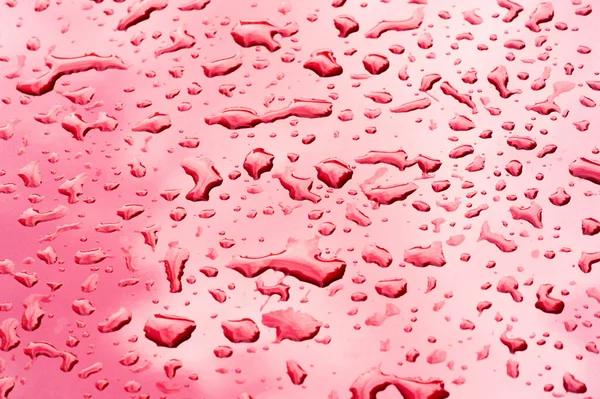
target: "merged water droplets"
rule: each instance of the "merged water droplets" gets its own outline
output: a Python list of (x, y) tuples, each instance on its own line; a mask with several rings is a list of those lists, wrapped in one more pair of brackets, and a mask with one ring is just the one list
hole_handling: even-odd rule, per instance
[(64, 398), (118, 397), (153, 398), (333, 398), (372, 399), (385, 396), (419, 399), (502, 397), (595, 397), (600, 388), (593, 371), (599, 351), (595, 331), (600, 313), (598, 191), (600, 180), (600, 151), (595, 135), (600, 73), (596, 68), (594, 3), (499, 0), (477, 5), (420, 0), (352, 2), (114, 0), (81, 2), (7, 0), (0, 5), (1, 108), (0, 127), (0, 197), (3, 218), (0, 251), (0, 398)]

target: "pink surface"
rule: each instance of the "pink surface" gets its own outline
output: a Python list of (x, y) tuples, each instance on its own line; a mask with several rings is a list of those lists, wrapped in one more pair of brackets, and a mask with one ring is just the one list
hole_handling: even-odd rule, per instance
[(600, 279), (593, 263), (600, 260), (598, 189), (600, 181), (596, 102), (600, 85), (595, 44), (599, 17), (587, 2), (487, 1), (474, 3), (439, 0), (396, 0), (363, 2), (211, 0), (78, 1), (4, 0), (0, 6), (0, 210), (0, 398), (178, 398), (237, 399), (316, 398), (389, 399), (599, 397), (598, 358)]

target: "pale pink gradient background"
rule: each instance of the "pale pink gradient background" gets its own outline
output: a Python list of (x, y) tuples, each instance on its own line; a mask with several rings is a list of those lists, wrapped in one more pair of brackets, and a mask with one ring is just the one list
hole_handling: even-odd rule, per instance
[[(182, 389), (168, 398), (233, 398), (245, 391), (257, 398), (324, 398), (335, 389), (341, 398), (350, 398), (349, 387), (360, 374), (374, 366), (401, 377), (443, 378), (451, 398), (544, 398), (543, 384), (553, 383), (561, 394), (563, 373), (569, 372), (588, 385), (585, 397), (600, 398), (600, 384), (596, 377), (597, 357), (583, 347), (597, 335), (597, 303), (585, 295), (586, 288), (600, 285), (596, 270), (585, 276), (575, 265), (581, 251), (598, 251), (598, 238), (581, 236), (580, 219), (598, 216), (597, 185), (570, 177), (567, 167), (577, 156), (589, 156), (597, 141), (595, 110), (580, 106), (579, 95), (598, 98), (583, 82), (595, 78), (597, 10), (587, 17), (577, 17), (568, 1), (554, 1), (555, 21), (547, 24), (549, 41), (541, 49), (534, 46), (536, 36), (523, 25), (538, 2), (520, 0), (526, 10), (510, 25), (491, 15), (506, 12), (491, 0), (475, 3), (430, 0), (422, 28), (412, 32), (389, 32), (373, 41), (363, 35), (381, 19), (407, 19), (417, 6), (398, 0), (369, 2), (367, 8), (352, 0), (338, 10), (325, 1), (288, 2), (292, 10), (286, 15), (277, 12), (280, 1), (214, 1), (201, 11), (178, 12), (179, 0), (123, 33), (114, 29), (131, 2), (64, 1), (36, 14), (30, 1), (21, 0), (14, 9), (0, 4), (0, 55), (11, 59), (0, 65), (2, 77), (16, 68), (17, 54), (28, 56), (21, 79), (0, 79), (0, 96), (11, 99), (11, 105), (1, 104), (0, 126), (14, 118), (22, 119), (9, 142), (0, 141), (2, 183), (17, 183), (18, 193), (1, 196), (0, 259), (12, 259), (19, 269), (37, 273), (41, 282), (30, 290), (3, 275), (0, 302), (12, 301), (13, 309), (0, 316), (21, 319), (21, 300), (31, 293), (48, 293), (45, 281), (63, 282), (37, 332), (19, 331), (22, 344), (2, 356), (8, 364), (2, 375), (23, 378), (9, 398), (80, 398), (88, 391), (95, 397), (125, 398), (124, 383), (135, 378), (152, 398), (162, 397), (154, 382), (167, 380), (161, 367), (170, 358), (183, 360), (175, 381)], [(285, 342), (273, 345), (275, 332), (259, 323), (265, 298), (254, 291), (254, 281), (224, 267), (234, 254), (263, 255), (283, 249), (289, 237), (311, 238), (324, 220), (338, 225), (335, 234), (321, 239), (320, 246), (349, 263), (342, 290), (330, 298), (328, 291), (286, 277), (285, 283), (292, 286), (288, 303), (270, 300), (263, 312), (293, 307), (329, 325), (317, 337), (332, 336), (331, 344)], [(435, 195), (428, 180), (414, 180), (420, 189), (406, 201), (372, 210), (358, 186), (380, 167), (356, 164), (353, 159), (371, 150), (395, 150), (402, 148), (412, 157), (421, 153), (444, 161), (435, 180), (450, 179), (452, 188)], [(263, 113), (267, 94), (283, 98), (270, 106), (275, 110), (300, 97), (326, 98), (332, 92), (338, 93), (331, 117), (290, 124), (288, 120), (241, 131), (235, 140), (223, 126), (206, 126), (204, 117), (230, 106), (246, 106)], [(88, 72), (62, 78), (52, 92), (21, 106), (16, 82), (36, 76), (51, 45), (56, 56), (75, 56), (90, 52), (119, 55), (130, 67), (125, 71)], [(318, 205), (306, 202), (286, 216), (277, 204), (298, 205), (268, 172), (257, 182), (265, 191), (256, 195), (245, 192), (254, 183), (241, 168), (246, 153), (260, 146), (275, 155), (275, 171), (289, 165), (286, 154), (298, 152), (297, 175), (315, 178), (315, 192), (324, 197)], [(36, 208), (46, 211), (67, 200), (58, 194), (56, 176), (67, 180), (82, 172), (89, 174), (82, 198), (95, 197), (97, 202), (68, 205), (70, 213), (62, 220), (26, 229), (16, 220), (29, 205), (27, 196), (34, 193), (47, 196)], [(267, 19), (277, 25), (296, 20), (301, 27), (294, 40), (281, 39), (282, 48), (276, 52), (236, 46), (229, 33), (238, 20)], [(422, 74), (439, 73), (462, 92), (472, 90), (480, 112), (473, 116), (467, 107), (442, 94), (438, 86), (431, 92), (439, 99), (428, 110), (393, 115), (388, 109), (414, 99)], [(150, 314), (162, 312), (194, 318), (198, 327), (191, 339), (176, 349), (159, 348), (143, 337), (143, 325)], [(61, 118), (74, 110), (92, 122), (101, 110), (120, 120), (116, 132), (93, 131), (79, 143), (57, 124), (41, 125), (32, 116), (59, 104), (63, 106)], [(226, 181), (212, 192), (210, 203), (185, 201), (184, 195), (193, 185), (178, 163), (187, 156), (209, 156)], [(21, 348), (30, 341), (46, 340), (63, 349), (70, 330), (82, 341), (74, 351), (81, 361), (70, 374), (58, 370), (59, 360), (40, 358), (29, 371)], [(463, 233), (468, 238), (458, 247), (443, 246), (448, 264), (442, 268), (399, 267), (405, 249)], [(357, 166), (352, 180), (342, 189), (329, 194), (317, 180), (313, 165), (332, 156)], [(170, 294), (161, 262), (172, 240), (192, 252), (184, 274), (183, 293)], [(584, 85), (558, 97), (557, 103), (571, 114), (555, 121), (524, 110), (524, 106), (547, 98), (555, 81), (572, 81)], [(100, 247), (114, 256), (100, 264), (99, 290), (84, 295), (79, 288), (91, 269), (72, 263), (76, 250)], [(21, 262), (49, 244), (36, 241), (59, 225), (81, 221), (84, 229), (65, 233), (50, 244), (63, 262), (64, 273), (38, 260), (30, 266)], [(249, 317), (261, 325), (261, 340), (252, 345), (229, 343), (221, 332), (220, 321)], [(321, 79), (301, 66), (312, 51), (330, 47), (345, 71), (340, 77)], [(553, 142), (559, 151), (543, 159), (507, 146), (501, 122), (515, 121), (515, 133), (535, 137), (539, 149)], [(540, 189), (537, 201), (544, 209), (544, 230), (511, 219), (508, 207), (530, 203), (521, 193), (532, 186)], [(151, 138), (147, 152), (141, 152), (147, 133), (130, 132), (133, 125), (156, 111), (170, 114), (174, 126)], [(98, 222), (119, 221), (115, 209), (127, 203), (142, 203), (147, 212), (125, 224), (122, 232), (105, 235), (93, 231)], [(209, 79), (202, 74), (201, 63), (242, 52), (245, 64), (231, 75)], [(568, 304), (560, 316), (547, 315), (534, 308), (536, 289), (542, 283), (555, 284), (554, 294)], [(364, 73), (361, 58), (375, 52), (389, 56), (391, 69), (352, 88), (351, 74)], [(183, 25), (197, 40), (196, 48), (154, 58), (154, 49), (169, 43), (169, 32)], [(512, 234), (520, 247), (515, 253), (503, 254), (488, 242), (476, 242), (485, 219), (497, 233)], [(105, 105), (89, 113), (56, 92), (91, 85)], [(100, 335), (95, 325), (123, 305), (133, 312), (133, 322), (118, 333)], [(500, 63), (508, 67), (511, 88), (524, 92), (505, 101), (486, 80), (487, 74)], [(452, 161), (446, 154), (458, 144), (470, 144), (487, 159), (485, 171), (470, 174), (464, 170), (474, 156)], [(395, 301), (377, 295), (373, 287), (379, 279), (407, 278), (408, 294)], [(395, 259), (387, 270), (362, 262), (362, 246), (373, 243), (388, 249)], [(16, 172), (33, 159), (41, 162), (43, 184), (38, 190), (24, 187)], [(517, 158), (525, 165), (522, 177), (502, 176), (508, 188), (497, 194), (492, 171)], [(131, 348), (153, 363), (149, 370), (136, 375), (116, 361)], [(527, 339), (530, 349), (512, 356), (498, 339), (508, 323), (514, 326), (512, 335)], [(500, 277), (515, 275), (526, 300), (519, 304), (494, 289)], [(341, 13), (355, 16), (361, 29), (347, 39), (338, 38), (331, 19)], [(363, 321), (392, 301), (402, 312), (379, 327), (365, 326)], [(344, 219), (345, 202), (355, 202), (374, 222), (366, 229)], [(287, 359), (295, 359), (309, 374), (302, 388), (291, 384), (284, 366)], [(446, 123), (456, 112), (470, 117), (478, 127), (470, 132), (451, 132)], [(137, 231), (151, 224), (162, 225), (156, 252), (152, 252)], [(79, 317), (69, 308), (73, 299), (88, 297), (98, 310), (90, 317)], [(387, 166), (389, 183), (404, 183), (420, 177), (415, 167), (402, 172)], [(424, 358), (435, 349), (445, 349), (456, 367), (428, 364)], [(573, 198), (567, 207), (554, 207), (546, 198), (562, 185)], [(528, 45), (508, 63), (503, 41), (517, 37)], [(529, 87), (548, 64), (554, 68), (545, 90), (534, 92)], [(567, 333), (562, 323), (578, 314), (595, 325)], [(127, 272), (120, 247), (132, 245), (139, 273)], [(395, 97), (391, 105), (377, 105), (363, 95), (384, 89)], [(132, 178), (126, 165), (137, 157), (149, 170), (143, 179)], [(83, 381), (77, 377), (77, 371), (100, 360), (105, 370)], [(485, 23), (474, 27), (462, 19), (462, 12), (476, 6)], [(450, 214), (434, 203), (444, 199), (462, 198), (460, 209)], [(435, 45), (428, 52), (417, 48), (417, 34), (431, 32)], [(232, 345), (235, 354), (230, 359), (216, 359), (212, 352), (217, 345)], [(466, 204), (491, 206), (477, 218), (465, 220)], [(487, 95), (503, 115), (491, 118), (478, 99)], [(454, 173), (474, 183), (477, 195), (469, 200)], [(519, 360), (521, 376), (513, 380), (506, 375), (506, 360)], [(459, 76), (472, 67), (478, 71), (479, 81), (473, 86), (462, 83)], [(169, 219), (170, 209), (185, 206), (189, 217), (177, 224)], [(158, 196), (160, 191), (180, 187), (182, 195), (170, 204)], [(449, 49), (457, 34), (471, 31), (476, 40), (459, 42), (459, 51)], [(229, 297), (224, 304), (215, 303), (207, 289), (225, 289)], [(526, 65), (521, 59), (534, 58), (551, 45), (550, 60)], [(208, 264), (220, 269), (218, 278), (206, 279), (197, 269)], [(419, 198), (433, 206), (429, 213), (418, 213), (409, 204)], [(118, 280), (132, 276), (142, 279), (136, 287), (117, 288)], [(179, 148), (181, 138), (199, 137), (199, 149)], [(231, 99), (217, 93), (221, 83), (238, 86)], [(176, 64), (185, 66), (183, 79), (172, 79), (167, 70)], [(405, 352), (414, 347), (422, 354), (416, 363), (404, 362)], [(185, 88), (194, 81), (204, 87), (200, 96), (188, 96)], [(34, 35), (43, 43), (37, 52), (26, 51), (25, 44)], [(257, 57), (269, 59), (270, 67), (256, 71), (250, 63)], [(315, 208), (327, 211), (321, 221), (309, 221), (306, 214)], [(335, 117), (344, 108), (354, 111), (354, 121), (342, 122)], [(589, 131), (577, 132), (571, 123), (585, 119), (592, 121)], [(373, 121), (363, 116), (365, 108), (381, 108), (383, 114)], [(370, 295), (365, 303), (352, 303), (349, 296), (359, 290)], [(476, 352), (491, 343), (490, 358), (476, 363)], [(103, 393), (94, 390), (95, 379), (106, 378), (112, 383)], [(128, 40), (141, 30), (147, 39), (137, 49)], [(479, 317), (475, 306), (486, 299), (494, 306)], [(427, 276), (437, 277), (437, 289), (425, 295)], [(458, 329), (463, 317), (477, 324), (473, 332)], [(453, 296), (438, 313), (431, 310), (449, 291)], [(205, 221), (196, 215), (203, 209), (216, 209), (216, 216)], [(221, 249), (217, 242), (224, 237), (237, 241), (232, 249)], [(406, 47), (404, 55), (393, 55), (387, 50), (394, 43)], [(397, 71), (408, 63), (409, 81), (399, 81)], [(580, 30), (557, 31), (553, 26), (558, 20)], [(109, 182), (121, 182), (119, 189), (106, 193), (101, 186)], [(563, 65), (569, 61), (577, 68), (572, 76), (564, 76)], [(433, 233), (432, 219), (445, 218), (440, 233)], [(285, 65), (280, 58), (286, 52), (294, 53), (297, 61)], [(173, 100), (165, 100), (165, 93), (178, 87), (182, 93)], [(482, 140), (477, 137), (485, 128), (495, 131), (492, 139)], [(551, 334), (545, 347), (534, 344), (545, 331)], [(594, 48), (589, 56), (576, 53), (578, 44)], [(242, 178), (231, 182), (226, 175), (233, 170), (242, 170)], [(51, 151), (61, 154), (57, 165), (45, 161)], [(276, 282), (280, 275), (270, 272), (262, 275), (268, 284)], [(152, 100), (153, 106), (139, 110), (135, 105), (139, 100)], [(191, 111), (177, 112), (178, 103), (191, 101)], [(389, 387), (377, 399), (401, 396)], [(391, 340), (391, 351), (380, 352), (380, 341)], [(440, 10), (450, 11), (452, 19), (445, 21), (436, 16)], [(368, 278), (362, 286), (350, 279), (360, 273)], [(302, 136), (316, 134), (313, 144), (302, 145)], [(220, 256), (214, 261), (204, 256), (214, 247)], [(530, 72), (529, 81), (515, 79), (519, 71)], [(24, 136), (30, 140), (24, 154), (18, 155)], [(557, 252), (553, 261), (542, 257), (546, 249)], [(284, 76), (277, 85), (266, 88), (280, 72)], [(467, 378), (464, 386), (450, 383), (459, 376)], [(150, 278), (156, 283), (148, 293), (143, 284)], [(269, 205), (276, 210), (272, 217), (261, 213)], [(462, 252), (472, 255), (469, 263), (458, 260)], [(560, 352), (552, 346), (558, 339), (566, 345)], [(342, 55), (349, 47), (358, 49), (352, 57)], [(255, 220), (245, 217), (251, 209), (259, 211)], [(377, 134), (365, 134), (367, 126), (377, 126)], [(523, 126), (530, 121), (536, 127), (528, 134)], [(184, 281), (191, 274), (198, 279), (192, 286)], [(490, 46), (488, 52), (475, 49), (482, 42)], [(509, 193), (520, 197), (515, 203), (505, 200)], [(428, 130), (430, 118), (438, 124), (437, 130)], [(491, 259), (498, 263), (495, 269), (484, 268)], [(76, 328), (75, 320), (85, 320), (86, 328)], [(494, 286), (487, 291), (479, 289), (486, 281)], [(309, 14), (319, 15), (316, 23), (306, 20)], [(157, 41), (150, 37), (155, 30), (163, 33)], [(145, 198), (134, 194), (141, 189), (149, 190)], [(132, 147), (123, 141), (129, 135), (135, 139)], [(226, 202), (218, 198), (223, 192), (232, 195)], [(123, 111), (114, 111), (117, 101), (124, 103)], [(572, 253), (559, 253), (561, 246), (572, 248)], [(355, 306), (359, 309), (357, 316), (346, 315)], [(543, 182), (535, 179), (536, 172), (545, 174)], [(215, 372), (217, 368), (229, 369), (229, 375)], [(569, 289), (570, 295), (562, 298), (560, 290)], [(505, 320), (493, 321), (497, 311)], [(307, 303), (299, 302), (310, 289)], [(526, 229), (530, 238), (517, 236)], [(522, 284), (532, 276), (533, 286)], [(424, 58), (431, 50), (437, 58)], [(456, 144), (446, 139), (458, 135)], [(194, 372), (200, 380), (187, 379)], [(199, 225), (203, 235), (194, 236)]]

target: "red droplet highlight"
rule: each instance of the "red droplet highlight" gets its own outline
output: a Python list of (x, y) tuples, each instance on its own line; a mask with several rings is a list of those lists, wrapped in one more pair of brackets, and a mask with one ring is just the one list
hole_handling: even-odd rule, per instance
[(82, 56), (67, 58), (50, 55), (46, 56), (45, 61), (50, 70), (44, 74), (35, 79), (17, 84), (17, 90), (25, 94), (39, 96), (52, 91), (57, 81), (63, 76), (87, 71), (91, 70), (102, 71), (109, 69), (118, 69), (123, 70), (128, 68), (118, 56), (100, 56), (94, 53), (90, 53)]
[(164, 263), (166, 275), (169, 282), (170, 290), (171, 293), (177, 293), (182, 291), (182, 287), (181, 278), (183, 277), (185, 266), (190, 256), (190, 251), (182, 248), (178, 246), (178, 242), (169, 242), (169, 248), (164, 260), (162, 262)]
[(237, 53), (232, 56), (224, 58), (211, 61), (202, 65), (203, 70), (206, 77), (211, 78), (219, 76), (224, 76), (234, 72), (242, 66), (242, 58), (241, 54)]
[(552, 21), (554, 14), (554, 10), (553, 6), (551, 2), (543, 2), (538, 4), (534, 11), (533, 11), (525, 25), (527, 28), (533, 32), (540, 32), (541, 30), (540, 24)]
[(325, 259), (321, 257), (321, 251), (318, 246), (319, 236), (309, 240), (301, 240), (290, 238), (285, 249), (281, 252), (260, 257), (234, 256), (227, 266), (232, 269), (249, 278), (255, 277), (270, 269), (292, 276), (302, 281), (321, 287), (325, 287), (342, 278), (346, 268), (346, 262), (335, 258)]
[(290, 307), (285, 310), (279, 310), (263, 314), (262, 319), (262, 324), (268, 327), (276, 329), (276, 342), (278, 343), (286, 339), (296, 342), (300, 342), (312, 339), (319, 333), (322, 323), (308, 314), (297, 311)]
[(331, 50), (325, 49), (323, 50), (318, 50), (312, 53), (309, 59), (304, 63), (304, 68), (313, 71), (320, 77), (332, 77), (341, 75), (343, 72), (343, 68), (337, 63), (336, 59)]
[(252, 320), (248, 318), (237, 320), (222, 321), (221, 325), (223, 333), (228, 340), (234, 343), (252, 343), (257, 341), (260, 336), (260, 331), (256, 323)]
[(104, 333), (110, 333), (118, 331), (130, 323), (132, 319), (132, 314), (130, 310), (122, 306), (118, 311), (107, 317), (105, 321), (98, 323), (97, 327), (99, 332)]
[(335, 158), (331, 158), (323, 161), (316, 165), (315, 168), (317, 171), (317, 178), (331, 188), (340, 189), (352, 178), (353, 172), (350, 166), (342, 160)]
[(233, 108), (227, 108), (217, 114), (205, 118), (205, 123), (209, 125), (219, 124), (230, 130), (254, 127), (262, 123), (270, 123), (290, 117), (307, 118), (309, 119), (326, 117), (332, 114), (332, 103), (326, 100), (308, 99), (294, 99), (290, 105), (282, 109), (268, 112), (262, 115), (257, 114), (253, 109), (237, 107)]
[(79, 361), (76, 355), (66, 351), (62, 351), (58, 349), (53, 345), (47, 342), (42, 341), (40, 342), (31, 342), (26, 346), (23, 349), (24, 354), (30, 358), (30, 363), (25, 367), (28, 369), (32, 368), (34, 362), (37, 357), (42, 356), (50, 358), (60, 358), (62, 361), (59, 369), (64, 372), (70, 372)]
[(302, 385), (306, 379), (308, 375), (304, 369), (294, 360), (287, 360), (286, 363), (287, 373), (291, 380), (294, 385)]
[(273, 167), (274, 155), (266, 151), (262, 148), (256, 148), (246, 155), (243, 165), (244, 170), (255, 180), (258, 180), (262, 174), (271, 171)]
[(221, 185), (223, 180), (219, 173), (214, 166), (213, 162), (209, 159), (199, 157), (191, 156), (184, 159), (181, 164), (186, 174), (192, 177), (195, 186), (190, 190), (186, 196), (187, 200), (195, 202), (200, 201), (209, 201), (209, 194), (212, 189)]
[(443, 253), (442, 242), (437, 241), (428, 246), (418, 246), (404, 250), (404, 261), (418, 267), (425, 267), (429, 266), (442, 267), (447, 263)]
[(425, 8), (421, 7), (414, 11), (413, 15), (409, 18), (404, 20), (392, 21), (387, 21), (385, 20), (380, 22), (365, 34), (365, 38), (378, 38), (384, 33), (390, 31), (398, 31), (400, 32), (405, 31), (414, 30), (419, 28), (423, 22), (425, 15)]
[(148, 319), (144, 327), (145, 337), (160, 347), (175, 348), (184, 342), (190, 339), (192, 334), (196, 328), (196, 323), (190, 319), (178, 316), (158, 314), (155, 314)]
[(342, 38), (347, 38), (351, 34), (357, 32), (359, 29), (359, 25), (355, 18), (351, 16), (347, 15), (342, 15), (334, 17), (333, 21), (335, 27), (339, 32), (338, 36)]
[(438, 379), (430, 380), (423, 380), (419, 378), (401, 378), (391, 374), (386, 374), (381, 371), (379, 367), (375, 367), (360, 375), (352, 384), (350, 390), (352, 395), (351, 399), (375, 399), (378, 392), (381, 392), (389, 386), (394, 386), (404, 398), (425, 399), (444, 399), (450, 396), (449, 392), (444, 389), (444, 382)]
[(136, 0), (127, 10), (127, 15), (120, 20), (117, 27), (117, 30), (124, 31), (137, 24), (143, 21), (148, 20), (153, 12), (165, 9), (168, 4), (168, 0)]
[(596, 184), (600, 184), (600, 162), (595, 160), (591, 160), (583, 157), (578, 158), (569, 165), (569, 172), (572, 176), (587, 180)]
[(555, 314), (560, 314), (564, 309), (565, 305), (563, 301), (555, 298), (550, 297), (550, 293), (553, 291), (554, 286), (550, 284), (542, 284), (538, 289), (536, 294), (537, 300), (535, 304), (535, 307), (546, 313)]
[(239, 21), (230, 33), (237, 44), (245, 48), (256, 46), (263, 46), (271, 52), (278, 50), (281, 46), (279, 42), (274, 39), (275, 34), (283, 37), (289, 37), (294, 35), (298, 32), (299, 28), (298, 24), (294, 22), (290, 22), (284, 26), (276, 26), (267, 21)]

